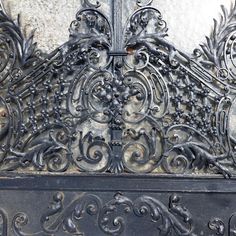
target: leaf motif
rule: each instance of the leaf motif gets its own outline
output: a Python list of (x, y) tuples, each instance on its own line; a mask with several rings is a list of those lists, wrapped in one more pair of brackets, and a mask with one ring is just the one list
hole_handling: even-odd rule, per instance
[(214, 29), (213, 27), (212, 37), (214, 42), (213, 43), (215, 47), (217, 42), (217, 41), (216, 37), (217, 39), (217, 33), (218, 23), (216, 19), (213, 19), (214, 23)]
[(214, 22), (213, 30), (210, 36), (211, 37), (206, 37), (206, 41), (207, 42), (202, 45), (201, 46), (204, 58), (204, 60), (200, 63), (208, 67), (212, 62), (214, 67), (222, 67), (222, 61), (224, 50), (224, 48), (225, 42), (231, 33), (235, 31), (236, 27), (236, 0), (235, 3), (231, 5), (230, 11), (229, 13), (227, 9), (225, 6), (221, 5), (222, 12), (219, 23), (218, 23), (216, 19), (213, 20)]
[(214, 50), (213, 44), (211, 39), (210, 38), (206, 36), (207, 43), (209, 48), (209, 51), (212, 53)]
[(33, 58), (36, 59), (35, 53), (36, 45), (33, 41), (35, 30), (32, 31), (28, 38), (26, 38), (21, 29), (20, 25), (20, 15), (18, 15), (16, 21), (12, 20), (10, 16), (8, 15), (4, 9), (2, 2), (0, 2), (0, 29), (11, 37), (16, 47), (17, 51), (15, 52), (19, 61), (19, 63), (22, 67), (26, 66), (29, 61), (32, 61)]
[(4, 6), (2, 2), (2, 0), (0, 0), (0, 12), (4, 12), (2, 13), (6, 14), (6, 11)]
[(204, 66), (207, 67), (211, 67), (215, 65), (216, 64), (210, 61), (201, 60), (203, 61), (199, 62)]
[(220, 44), (218, 52), (218, 55), (222, 55), (224, 50), (224, 44), (222, 44), (224, 43)]
[(68, 217), (64, 220), (63, 225), (63, 227), (65, 231), (71, 234), (75, 234), (76, 232), (76, 235), (82, 235), (77, 233), (79, 233), (75, 224), (71, 218), (69, 217)]
[(206, 45), (200, 45), (205, 55), (206, 55), (209, 60), (209, 61), (214, 62), (214, 58), (212, 54), (208, 49)]
[(226, 23), (228, 16), (228, 12), (225, 6), (223, 5), (221, 5), (222, 13), (223, 11), (223, 18), (224, 16), (223, 20), (224, 18), (224, 23)]

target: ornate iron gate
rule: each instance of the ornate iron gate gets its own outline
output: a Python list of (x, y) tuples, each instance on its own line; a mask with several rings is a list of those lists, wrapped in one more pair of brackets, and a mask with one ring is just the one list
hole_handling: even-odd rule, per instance
[(236, 148), (236, 108), (235, 104), (236, 84), (236, 53), (236, 5), (228, 13), (224, 7), (220, 22), (215, 21), (214, 29), (207, 42), (191, 54), (183, 53), (167, 41), (167, 25), (161, 14), (152, 4), (152, 0), (146, 1), (132, 0), (135, 10), (128, 19), (124, 19), (123, 8), (126, 1), (120, 0), (110, 1), (110, 16), (103, 13), (102, 1), (95, 4), (88, 0), (84, 0), (83, 7), (77, 14), (70, 27), (70, 40), (49, 54), (44, 54), (37, 50), (32, 35), (28, 38), (24, 36), (18, 22), (12, 20), (1, 5), (0, 18), (0, 166), (1, 173), (0, 188), (0, 235), (46, 235), (50, 236), (79, 235), (150, 235), (183, 236), (236, 235), (236, 204), (235, 200), (236, 184), (235, 180), (236, 166), (235, 152)]

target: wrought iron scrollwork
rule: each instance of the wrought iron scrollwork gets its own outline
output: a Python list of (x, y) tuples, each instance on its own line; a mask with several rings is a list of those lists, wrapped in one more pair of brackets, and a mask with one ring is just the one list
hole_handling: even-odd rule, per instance
[[(158, 10), (151, 6), (152, 1), (136, 1), (138, 8), (128, 19), (126, 25), (120, 25), (121, 9), (114, 14), (112, 22), (102, 11), (102, 3), (85, 0), (83, 8), (77, 14), (70, 27), (70, 40), (48, 55), (40, 53), (33, 42), (33, 34), (26, 40), (18, 24), (14, 22), (2, 8), (0, 12), (0, 52), (1, 56), (0, 77), (0, 170), (17, 171), (21, 170), (28, 171), (72, 172), (153, 173), (195, 174), (218, 173), (228, 177), (235, 173), (235, 152), (236, 138), (230, 128), (233, 122), (235, 102), (234, 34), (235, 5), (228, 14), (223, 7), (224, 15), (218, 25), (216, 21), (212, 35), (201, 48), (195, 50), (192, 56), (178, 50), (167, 39), (167, 24)], [(112, 8), (122, 5), (122, 0), (111, 3)]]
[[(188, 200), (189, 205), (183, 204), (185, 198), (175, 193), (168, 196), (158, 198), (150, 195), (145, 195), (129, 197), (125, 194), (118, 192), (111, 198), (109, 197), (105, 199), (99, 195), (87, 193), (81, 193), (75, 194), (71, 200), (67, 192), (58, 192), (51, 195), (52, 199), (49, 204), (43, 207), (40, 214), (35, 214), (35, 211), (31, 212), (26, 209), (18, 210), (16, 212), (11, 209), (6, 210), (0, 209), (0, 235), (28, 236), (45, 235), (49, 236), (60, 235), (86, 235), (95, 232), (99, 235), (127, 235), (131, 232), (136, 235), (144, 235), (139, 231), (146, 228), (157, 235), (174, 236), (194, 236), (199, 235), (199, 232), (203, 232), (209, 235), (236, 235), (235, 227), (236, 223), (235, 218), (235, 212), (223, 219), (216, 217), (212, 218), (208, 222), (201, 222), (201, 229), (196, 227), (199, 223), (199, 218), (191, 214), (190, 209), (194, 211), (194, 208)], [(138, 226), (138, 221), (143, 222)]]
[[(67, 206), (64, 206), (64, 194), (59, 192), (53, 196), (53, 202), (46, 213), (42, 216), (40, 221), (42, 226), (43, 231), (35, 233), (31, 232), (30, 235), (53, 235), (62, 232), (67, 235), (85, 235), (87, 232), (81, 232), (80, 225), (84, 217), (88, 217), (92, 218), (88, 222), (96, 220), (97, 232), (101, 231), (106, 235), (122, 235), (127, 227), (131, 227), (127, 224), (128, 218), (132, 217), (143, 218), (150, 218), (150, 223), (156, 225), (156, 231), (158, 235), (186, 235), (196, 236), (193, 232), (194, 228), (190, 212), (185, 207), (180, 204), (180, 197), (174, 194), (170, 198), (169, 203), (169, 207), (165, 206), (161, 201), (149, 196), (142, 196), (134, 200), (131, 199), (119, 193), (114, 196), (114, 199), (105, 203), (96, 195), (88, 194), (83, 194)], [(24, 213), (19, 213), (14, 216), (12, 230), (14, 231), (14, 235), (29, 235), (23, 231), (23, 227), (28, 223), (28, 216)]]

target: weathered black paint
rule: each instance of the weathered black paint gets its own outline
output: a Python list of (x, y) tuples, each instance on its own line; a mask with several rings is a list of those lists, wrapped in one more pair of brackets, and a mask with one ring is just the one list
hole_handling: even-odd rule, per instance
[[(221, 22), (215, 25), (213, 33), (201, 50), (195, 50), (193, 55), (188, 55), (178, 50), (166, 40), (167, 25), (158, 10), (149, 6), (153, 1), (133, 1), (138, 10), (134, 13), (123, 31), (121, 22), (123, 0), (111, 1), (112, 19), (107, 19), (100, 11), (102, 3), (93, 4), (88, 0), (84, 0), (84, 8), (78, 12), (76, 19), (70, 26), (70, 40), (50, 54), (44, 55), (36, 53), (32, 35), (27, 41), (19, 27), (7, 14), (2, 7), (0, 14), (0, 42), (2, 66), (0, 76), (0, 236), (59, 236), (74, 235), (97, 236), (109, 235), (140, 236), (212, 236), (216, 235), (229, 236), (236, 235), (236, 204), (235, 149), (236, 141), (229, 129), (229, 117), (234, 106), (235, 90), (235, 71), (234, 58), (236, 5), (228, 14), (224, 7)], [(135, 101), (134, 104), (147, 102), (145, 109), (135, 110), (126, 110), (126, 105)], [(157, 22), (151, 35), (145, 30), (150, 20)], [(96, 133), (96, 127), (105, 124), (106, 134)], [(92, 124), (88, 131), (83, 125), (87, 121)], [(128, 56), (133, 57), (132, 66), (128, 63)], [(81, 34), (80, 23), (86, 32)], [(100, 53), (105, 51), (107, 55), (101, 58)], [(96, 109), (102, 104), (102, 111)], [(129, 121), (129, 115), (133, 115), (133, 119)]]

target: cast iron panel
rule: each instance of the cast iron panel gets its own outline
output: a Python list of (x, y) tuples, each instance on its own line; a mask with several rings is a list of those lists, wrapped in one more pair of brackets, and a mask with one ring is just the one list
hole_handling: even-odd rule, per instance
[(33, 34), (26, 39), (19, 27), (19, 23), (12, 20), (3, 9), (0, 13), (1, 25), (1, 93), (0, 102), (1, 116), (0, 147), (1, 171), (22, 171), (59, 172), (70, 173), (75, 172), (146, 173), (205, 174), (218, 173), (228, 177), (234, 174), (235, 168), (235, 101), (235, 13), (236, 9), (234, 5), (229, 14), (224, 7), (220, 23), (215, 22), (214, 29), (206, 44), (195, 50), (193, 55), (184, 53), (174, 47), (166, 38), (168, 28), (159, 11), (150, 5), (152, 1), (144, 3), (134, 1), (137, 10), (128, 17), (126, 24), (122, 24), (124, 15), (122, 9), (125, 2), (118, 0), (110, 3), (113, 19), (108, 19), (102, 12), (102, 4), (93, 5), (88, 1), (84, 1), (84, 7), (76, 14), (76, 20), (70, 24), (70, 40), (48, 55), (42, 55), (33, 42)]
[(223, 13), (218, 23), (215, 19), (213, 31), (207, 41), (192, 53), (187, 54), (175, 48), (167, 39), (167, 23), (163, 19), (159, 10), (152, 6), (152, 0), (147, 1), (131, 0), (136, 10), (129, 13), (123, 11), (125, 0), (115, 0), (110, 2), (111, 19), (103, 13), (103, 2), (92, 3), (88, 0), (83, 0), (83, 7), (77, 14), (69, 29), (70, 36), (67, 42), (49, 54), (40, 53), (33, 41), (33, 33), (27, 38), (23, 34), (18, 21), (13, 21), (1, 3), (0, 18), (0, 169), (1, 173), (0, 192), (0, 235), (45, 235), (49, 236), (84, 235), (160, 235), (165, 236), (236, 235), (236, 204), (234, 200), (236, 188), (235, 176), (236, 170), (236, 105), (235, 101), (236, 89), (236, 4), (228, 11), (222, 6)]
[(105, 175), (89, 176), (85, 175), (77, 176), (31, 176), (21, 175), (17, 177), (11, 176), (1, 178), (0, 213), (1, 217), (0, 226), (1, 235), (11, 235), (15, 236), (30, 235), (44, 236), (91, 235), (101, 236), (110, 235), (141, 236), (145, 235), (152, 236), (156, 235), (185, 236), (199, 236), (236, 235), (236, 205), (235, 201), (236, 185), (235, 179), (229, 180), (221, 178), (200, 178), (196, 179), (175, 177), (136, 176), (132, 175), (117, 176)]

